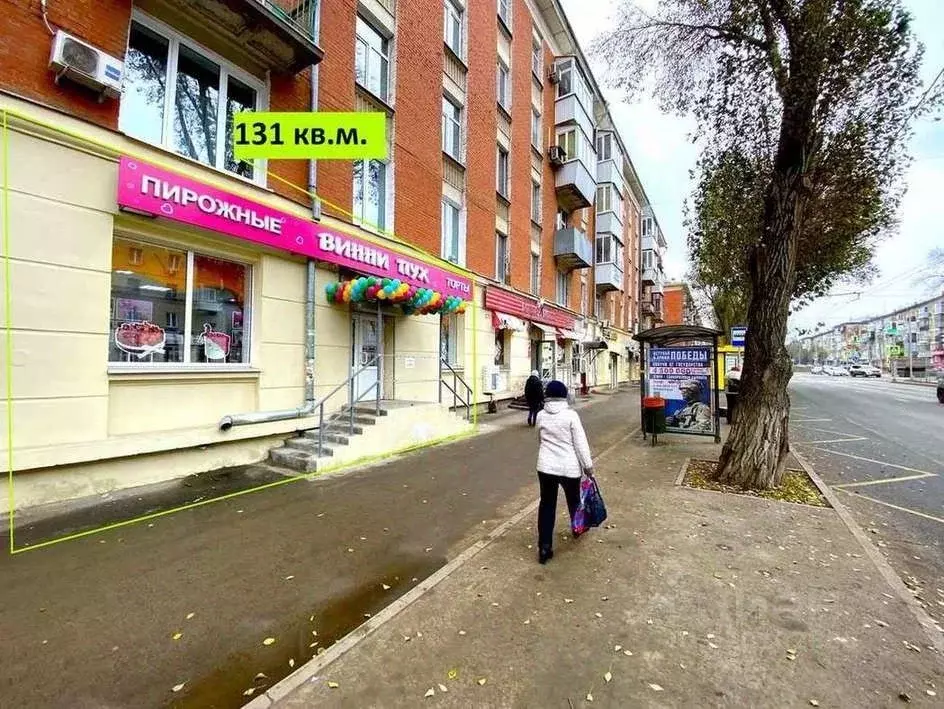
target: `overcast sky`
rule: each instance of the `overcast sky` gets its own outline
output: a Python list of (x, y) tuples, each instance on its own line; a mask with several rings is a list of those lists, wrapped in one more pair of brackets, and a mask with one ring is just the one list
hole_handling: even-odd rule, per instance
[[(827, 325), (883, 313), (933, 295), (927, 284), (927, 254), (932, 248), (944, 246), (944, 123), (926, 119), (917, 124), (912, 149), (914, 161), (907, 178), (907, 190), (900, 212), (900, 224), (877, 249), (876, 262), (881, 272), (870, 285), (853, 287), (842, 285), (833, 290), (836, 294), (813, 303), (791, 319), (791, 328), (808, 328), (824, 321)], [(688, 174), (695, 164), (697, 150), (688, 137), (695, 124), (688, 118), (662, 114), (652, 97), (637, 103), (627, 103), (620, 92), (604, 88), (612, 116), (625, 142), (668, 241), (666, 271), (668, 278), (682, 278), (688, 270), (682, 207), (694, 188)], [(944, 1), (940, 0), (904, 0), (913, 15), (915, 32), (926, 47), (923, 78), (928, 85), (944, 64)], [(606, 28), (620, 0), (560, 0), (584, 50), (591, 40)], [(640, 3), (653, 10), (657, 0), (644, 0)], [(599, 82), (604, 74), (598, 65), (593, 70)]]

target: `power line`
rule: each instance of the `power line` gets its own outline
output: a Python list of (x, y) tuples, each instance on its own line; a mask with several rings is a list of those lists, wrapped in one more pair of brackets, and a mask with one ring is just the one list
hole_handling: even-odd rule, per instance
[(942, 67), (935, 77), (922, 94), (919, 100), (911, 110), (899, 129), (889, 143), (889, 145), (893, 144), (899, 137), (909, 124), (915, 114), (927, 99), (931, 91), (944, 74), (944, 67)]

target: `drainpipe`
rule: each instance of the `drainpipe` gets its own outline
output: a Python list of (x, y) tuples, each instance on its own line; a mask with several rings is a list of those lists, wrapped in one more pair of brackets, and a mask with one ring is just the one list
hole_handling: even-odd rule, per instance
[[(308, 417), (314, 414), (316, 404), (314, 392), (315, 351), (316, 337), (314, 321), (315, 313), (316, 281), (316, 263), (310, 258), (307, 262), (306, 277), (305, 321), (306, 338), (305, 343), (305, 403), (300, 407), (293, 409), (253, 412), (224, 416), (219, 423), (219, 429), (225, 432), (236, 426), (248, 425)], [(317, 162), (313, 159), (308, 164), (308, 189), (312, 197), (312, 219), (320, 222), (321, 214), (320, 201), (315, 197), (317, 178)], [(310, 69), (311, 74), (310, 87), (310, 110), (315, 113), (318, 109), (319, 65), (312, 65)], [(312, 21), (312, 33), (315, 44), (320, 40), (320, 17), (321, 1), (315, 0)]]

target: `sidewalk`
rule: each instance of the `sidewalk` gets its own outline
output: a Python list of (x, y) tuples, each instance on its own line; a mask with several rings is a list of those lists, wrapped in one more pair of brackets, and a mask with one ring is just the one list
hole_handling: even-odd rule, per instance
[(352, 635), (376, 629), (341, 655), (345, 640), (248, 706), (277, 707), (562, 707), (898, 707), (908, 698), (914, 706), (935, 706), (944, 692), (941, 659), (909, 608), (884, 578), (835, 511), (675, 487), (675, 480), (686, 457), (716, 457), (718, 446), (669, 436), (665, 444), (653, 449), (637, 438), (624, 441), (595, 466), (610, 515), (608, 525), (575, 542), (565, 538), (562, 513), (555, 558), (544, 568), (535, 562), (533, 513), (529, 510), (500, 537), (399, 613), (392, 606)]

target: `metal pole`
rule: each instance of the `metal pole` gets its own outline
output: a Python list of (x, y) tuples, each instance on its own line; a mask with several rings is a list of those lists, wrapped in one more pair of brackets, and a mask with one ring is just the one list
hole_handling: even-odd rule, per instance
[(378, 341), (377, 352), (377, 373), (376, 390), (375, 415), (379, 417), (380, 412), (381, 389), (384, 373), (384, 344), (383, 321), (380, 301), (377, 302), (377, 337)]
[(646, 342), (640, 342), (640, 402), (641, 424), (641, 428), (643, 432), (644, 440), (646, 439), (645, 416), (644, 400), (646, 395), (646, 383), (645, 372), (647, 359), (646, 356)]
[(438, 400), (441, 406), (443, 397), (442, 390), (442, 343), (443, 321), (442, 313), (440, 313), (438, 329), (438, 341), (437, 345), (438, 353), (437, 359), (439, 360), (437, 367), (438, 395)]
[(913, 381), (913, 326), (914, 320), (913, 318), (909, 320), (908, 342), (909, 358), (909, 382)]
[[(720, 398), (719, 383), (720, 381), (719, 364), (718, 338), (716, 334), (713, 339), (714, 385), (714, 404), (715, 442), (719, 444), (721, 440), (720, 431)], [(726, 405), (731, 406), (730, 401)]]

